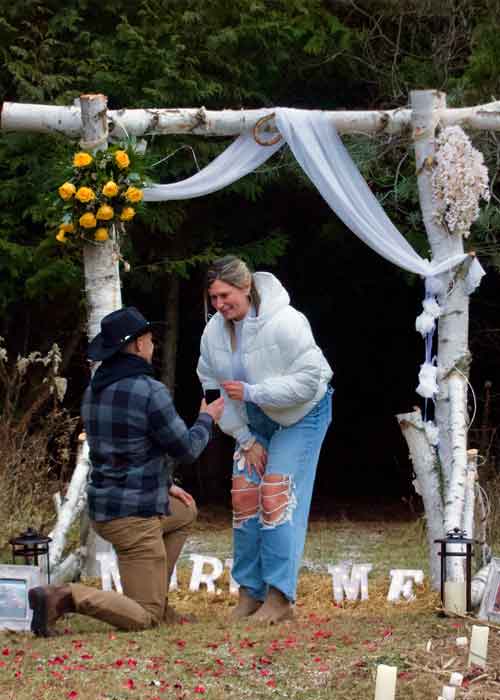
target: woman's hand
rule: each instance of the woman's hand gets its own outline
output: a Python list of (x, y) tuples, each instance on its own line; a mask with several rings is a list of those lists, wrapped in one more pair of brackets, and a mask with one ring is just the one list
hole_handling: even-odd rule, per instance
[(253, 467), (261, 478), (265, 471), (267, 460), (267, 451), (260, 443), (256, 442), (247, 450), (242, 450), (240, 447), (240, 452), (244, 457), (247, 470), (250, 476)]
[(221, 382), (221, 385), (230, 399), (235, 400), (244, 401), (244, 386), (242, 382), (238, 381), (228, 381)]

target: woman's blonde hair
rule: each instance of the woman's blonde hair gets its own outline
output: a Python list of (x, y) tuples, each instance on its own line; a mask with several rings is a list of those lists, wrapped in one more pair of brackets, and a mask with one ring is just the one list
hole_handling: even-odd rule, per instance
[(250, 284), (250, 290), (249, 295), (251, 304), (255, 307), (257, 315), (258, 314), (260, 303), (260, 296), (257, 290), (252, 272), (244, 261), (232, 255), (228, 255), (214, 261), (207, 272), (205, 289), (207, 293), (210, 286), (217, 280), (227, 283), (239, 289), (243, 289)]

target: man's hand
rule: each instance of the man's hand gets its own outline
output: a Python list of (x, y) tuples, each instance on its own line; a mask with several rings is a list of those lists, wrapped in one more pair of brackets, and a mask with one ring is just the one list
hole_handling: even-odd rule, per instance
[(169, 488), (169, 496), (176, 498), (181, 501), (184, 505), (188, 506), (195, 505), (194, 498), (190, 494), (180, 487), (174, 484)]
[(219, 398), (209, 404), (206, 403), (205, 399), (202, 400), (200, 408), (200, 413), (208, 413), (216, 423), (220, 420), (224, 409), (224, 397)]
[(221, 385), (224, 389), (227, 394), (232, 400), (244, 401), (244, 386), (242, 382), (238, 381), (228, 381), (221, 382)]

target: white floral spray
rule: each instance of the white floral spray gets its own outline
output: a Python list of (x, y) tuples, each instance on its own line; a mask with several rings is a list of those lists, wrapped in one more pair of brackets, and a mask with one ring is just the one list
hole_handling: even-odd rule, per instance
[(435, 158), (435, 165), (432, 176), (433, 199), (436, 203), (439, 213), (450, 232), (468, 237), (471, 225), (479, 217), (479, 203), (481, 199), (489, 201), (490, 197), (488, 173), (482, 153), (475, 149), (466, 133), (458, 126), (451, 126), (442, 130), (436, 141), (437, 147)]

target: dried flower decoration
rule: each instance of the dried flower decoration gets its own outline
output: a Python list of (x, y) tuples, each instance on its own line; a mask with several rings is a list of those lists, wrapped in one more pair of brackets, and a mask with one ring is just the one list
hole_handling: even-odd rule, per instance
[(435, 158), (435, 165), (432, 175), (433, 198), (437, 205), (441, 219), (451, 233), (458, 234), (468, 237), (472, 223), (479, 217), (479, 200), (489, 201), (490, 197), (488, 172), (482, 154), (474, 148), (469, 138), (459, 126), (451, 126), (442, 130), (437, 140), (437, 148)]

